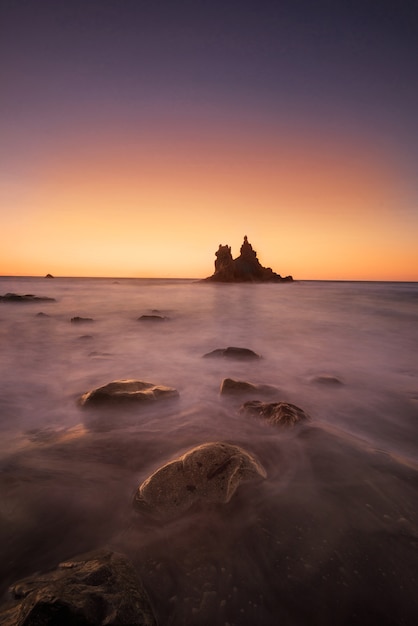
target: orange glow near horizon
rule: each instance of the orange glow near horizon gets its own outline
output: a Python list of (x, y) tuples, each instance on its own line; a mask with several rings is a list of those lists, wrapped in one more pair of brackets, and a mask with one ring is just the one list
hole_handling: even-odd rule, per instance
[(9, 205), (4, 212), (0, 271), (2, 275), (43, 275), (50, 273), (59, 276), (177, 277), (202, 278), (213, 273), (214, 253), (220, 243), (231, 245), (233, 255), (238, 256), (243, 236), (247, 234), (262, 264), (283, 275), (291, 274), (297, 279), (418, 280), (418, 254), (413, 240), (416, 226), (399, 219), (398, 181), (390, 164), (365, 146), (346, 141), (339, 145), (327, 138), (278, 136), (272, 138), (245, 136), (227, 131), (189, 135), (180, 131), (167, 135), (163, 132), (122, 139), (111, 135), (64, 142), (46, 158), (40, 159), (25, 189), (10, 194)]

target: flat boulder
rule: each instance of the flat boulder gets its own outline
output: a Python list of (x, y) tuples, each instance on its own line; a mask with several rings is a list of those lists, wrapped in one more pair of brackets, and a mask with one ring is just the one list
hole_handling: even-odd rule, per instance
[(10, 588), (11, 598), (0, 613), (0, 623), (4, 626), (48, 626), (78, 624), (82, 626), (119, 626), (123, 625), (148, 626), (156, 626), (156, 620), (147, 594), (132, 564), (122, 555), (109, 551), (101, 550), (77, 557), (59, 564), (56, 570), (43, 574), (37, 574), (16, 583)]
[(310, 416), (300, 408), (293, 404), (285, 402), (277, 402), (269, 403), (256, 400), (252, 400), (244, 403), (238, 412), (257, 416), (265, 419), (269, 424), (286, 427), (292, 427), (299, 423), (310, 420)]
[(79, 401), (81, 406), (93, 406), (114, 405), (132, 403), (154, 402), (163, 399), (178, 397), (178, 391), (174, 388), (170, 387), (137, 380), (128, 379), (126, 380), (117, 380), (89, 391), (82, 395)]
[(228, 358), (240, 360), (256, 360), (262, 357), (256, 353), (248, 348), (234, 347), (228, 347), (224, 348), (216, 349), (210, 352), (203, 355), (204, 358)]
[(139, 511), (161, 520), (167, 520), (174, 519), (187, 511), (194, 505), (200, 503), (228, 503), (231, 499), (241, 482), (267, 477), (264, 468), (249, 452), (238, 446), (221, 442), (213, 442), (200, 445), (190, 450), (182, 456), (164, 465), (145, 480), (138, 488), (134, 497), (133, 506)]
[(252, 393), (269, 394), (275, 393), (279, 390), (272, 385), (256, 384), (244, 381), (235, 380), (231, 378), (226, 378), (221, 382), (220, 393), (222, 395), (235, 395)]
[(19, 302), (23, 303), (44, 302), (53, 302), (57, 301), (53, 298), (44, 296), (37, 296), (30, 294), (21, 295), (14, 293), (7, 293), (2, 296), (0, 294), (0, 301), (5, 302)]

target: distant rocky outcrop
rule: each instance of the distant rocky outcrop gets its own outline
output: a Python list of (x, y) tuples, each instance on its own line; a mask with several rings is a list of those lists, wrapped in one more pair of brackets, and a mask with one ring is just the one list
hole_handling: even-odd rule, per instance
[(51, 279), (55, 277), (51, 274), (49, 273), (47, 274), (46, 274), (45, 278)]
[(218, 249), (215, 254), (216, 258), (215, 263), (215, 271), (213, 275), (205, 279), (206, 281), (223, 282), (286, 282), (293, 281), (292, 276), (283, 277), (275, 272), (270, 268), (263, 267), (258, 260), (256, 252), (248, 241), (247, 236), (245, 236), (240, 251), (239, 257), (233, 259), (230, 246), (220, 244)]
[(184, 513), (195, 504), (221, 503), (228, 504), (241, 482), (267, 477), (264, 468), (251, 454), (241, 447), (221, 442), (209, 442), (196, 447), (190, 450), (182, 456), (162, 466), (140, 485), (134, 497), (133, 505), (136, 510), (162, 520), (168, 520), (173, 519)]
[(11, 586), (12, 600), (0, 612), (0, 623), (5, 626), (45, 626), (78, 624), (86, 626), (112, 626), (131, 625), (156, 626), (156, 620), (147, 594), (131, 562), (121, 555), (107, 550), (102, 550), (77, 557), (60, 564), (56, 570), (43, 574), (36, 574)]

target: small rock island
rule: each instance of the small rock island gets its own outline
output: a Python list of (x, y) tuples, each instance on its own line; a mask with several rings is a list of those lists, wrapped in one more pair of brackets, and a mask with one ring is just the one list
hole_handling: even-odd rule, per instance
[(205, 281), (222, 282), (230, 283), (237, 282), (288, 282), (293, 281), (292, 276), (283, 277), (275, 272), (270, 268), (263, 267), (258, 260), (256, 252), (252, 247), (248, 240), (247, 236), (244, 236), (244, 240), (240, 250), (240, 254), (237, 258), (233, 259), (230, 246), (220, 244), (218, 249), (215, 254), (216, 258), (215, 263), (215, 271), (213, 275), (205, 279)]

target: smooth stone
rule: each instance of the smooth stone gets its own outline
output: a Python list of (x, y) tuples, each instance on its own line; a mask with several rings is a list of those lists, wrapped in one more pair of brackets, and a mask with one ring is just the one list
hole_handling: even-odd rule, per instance
[(220, 392), (221, 395), (234, 395), (248, 393), (260, 393), (269, 394), (277, 392), (279, 390), (277, 388), (271, 385), (257, 384), (250, 383), (245, 381), (240, 381), (229, 378), (225, 378), (221, 383)]
[(140, 485), (134, 497), (133, 505), (139, 511), (161, 520), (168, 520), (176, 518), (184, 513), (197, 503), (228, 503), (231, 499), (241, 482), (262, 478), (266, 478), (266, 472), (262, 465), (247, 451), (238, 446), (221, 442), (213, 442), (203, 444), (192, 449), (180, 457), (164, 465), (155, 472)]
[(82, 323), (87, 323), (95, 321), (91, 318), (87, 318), (78, 316), (74, 316), (76, 317), (71, 318), (71, 323), (77, 323), (75, 324)]
[(157, 622), (152, 610), (149, 598), (132, 564), (122, 555), (109, 551), (101, 550), (79, 556), (59, 564), (57, 569), (48, 573), (31, 576), (16, 583), (10, 589), (14, 602), (3, 608), (0, 614), (0, 623), (4, 626), (46, 626), (78, 624), (85, 626), (119, 626), (123, 625), (148, 626), (156, 626)]
[(203, 355), (204, 358), (220, 357), (236, 359), (261, 359), (260, 355), (251, 350), (246, 348), (234, 347), (229, 347), (221, 349), (216, 349), (210, 352)]
[(310, 416), (300, 408), (293, 404), (285, 402), (281, 402), (269, 403), (256, 400), (252, 400), (244, 403), (238, 412), (257, 416), (263, 418), (269, 423), (275, 425), (287, 427), (291, 427), (301, 422), (310, 420)]
[(141, 381), (128, 379), (130, 380), (117, 380), (89, 391), (82, 395), (79, 402), (83, 406), (89, 406), (123, 404), (137, 402), (151, 402), (168, 398), (178, 397), (178, 391), (174, 388)]

